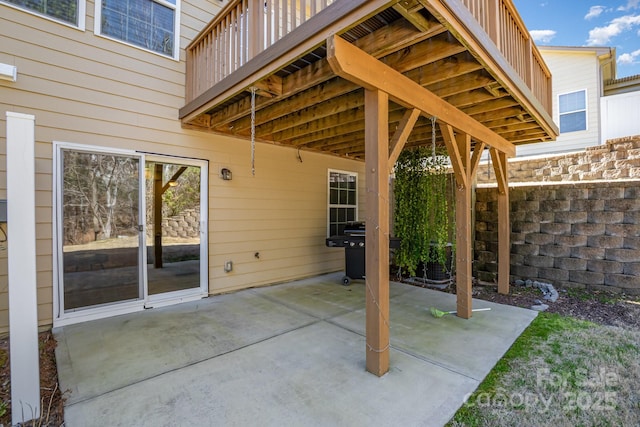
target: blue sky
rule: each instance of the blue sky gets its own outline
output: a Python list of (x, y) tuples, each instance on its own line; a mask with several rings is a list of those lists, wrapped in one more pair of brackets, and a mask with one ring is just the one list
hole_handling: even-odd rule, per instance
[(615, 47), (617, 55), (617, 78), (640, 74), (640, 0), (514, 0), (515, 5), (537, 45), (564, 46), (592, 46)]

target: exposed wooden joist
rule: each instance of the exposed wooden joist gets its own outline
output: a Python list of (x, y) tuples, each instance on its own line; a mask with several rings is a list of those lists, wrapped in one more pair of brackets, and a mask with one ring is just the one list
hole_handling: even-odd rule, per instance
[(470, 135), (475, 139), (485, 142), (500, 151), (511, 157), (515, 155), (515, 147), (508, 141), (490, 130), (458, 109), (395, 70), (389, 67), (337, 36), (333, 36), (327, 39), (327, 58), (335, 73), (363, 87), (370, 89), (377, 88), (386, 92), (395, 102), (408, 108), (418, 108), (426, 114), (437, 117), (441, 121), (453, 125), (462, 132)]
[[(288, 98), (286, 102), (275, 104), (257, 111), (255, 124), (259, 126), (280, 118), (286, 118), (290, 113), (313, 107), (322, 100), (338, 98), (359, 88), (350, 81), (341, 79), (333, 79), (304, 92), (300, 92)], [(404, 72), (418, 68), (460, 53), (464, 51), (461, 45), (452, 43), (446, 39), (446, 34), (441, 34), (427, 41), (418, 43), (396, 53), (386, 56), (382, 61), (399, 72)], [(245, 115), (231, 123), (234, 134), (250, 128), (251, 123), (250, 110), (246, 110)], [(213, 126), (220, 130), (220, 123), (227, 123), (213, 116), (212, 121)], [(326, 114), (330, 113), (331, 109), (323, 111)]]
[[(389, 24), (383, 31), (377, 31), (359, 39), (354, 43), (375, 57), (385, 56), (425, 39), (432, 37), (443, 32), (445, 28), (435, 20), (430, 30), (426, 33), (419, 32), (408, 22), (402, 20)], [(259, 98), (256, 102), (256, 111), (259, 111), (282, 100), (293, 96), (332, 79), (334, 75), (327, 61), (324, 58), (282, 79), (282, 94), (276, 98)], [(219, 127), (240, 119), (248, 114), (250, 107), (250, 96), (245, 98), (212, 114), (212, 125)], [(327, 97), (332, 96), (328, 92)]]
[(296, 29), (296, 37), (286, 37), (258, 55), (238, 70), (214, 86), (210, 88), (179, 110), (179, 118), (185, 122), (189, 122), (194, 118), (236, 95), (252, 85), (256, 80), (255, 75), (266, 76), (273, 74), (290, 62), (292, 58), (297, 58), (320, 44), (329, 36), (350, 27), (354, 22), (358, 22), (366, 19), (387, 6), (388, 0), (351, 0), (347, 1), (336, 2), (326, 9), (314, 19)]

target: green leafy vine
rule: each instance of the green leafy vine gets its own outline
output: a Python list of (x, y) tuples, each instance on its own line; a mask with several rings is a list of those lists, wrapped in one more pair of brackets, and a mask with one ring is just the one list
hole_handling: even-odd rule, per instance
[(450, 241), (452, 223), (449, 211), (449, 201), (447, 197), (447, 182), (449, 178), (449, 160), (445, 150), (439, 150), (433, 155), (430, 148), (424, 147), (403, 150), (395, 164), (395, 178), (393, 187), (395, 202), (395, 215), (394, 234), (401, 239), (400, 249), (395, 254), (395, 264), (414, 276), (419, 263), (436, 262), (446, 267), (447, 257), (447, 246)]

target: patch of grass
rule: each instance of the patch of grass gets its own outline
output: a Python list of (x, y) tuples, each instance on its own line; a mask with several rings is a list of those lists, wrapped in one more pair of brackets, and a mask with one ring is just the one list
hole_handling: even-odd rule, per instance
[(640, 392), (636, 385), (640, 379), (640, 332), (600, 325), (555, 314), (541, 313), (516, 341), (449, 423), (449, 426), (522, 426), (552, 425), (558, 426), (593, 425), (603, 426), (640, 425)]

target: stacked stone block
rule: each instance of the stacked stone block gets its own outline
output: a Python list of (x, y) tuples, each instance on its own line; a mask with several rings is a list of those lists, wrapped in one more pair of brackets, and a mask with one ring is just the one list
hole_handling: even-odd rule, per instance
[[(534, 159), (516, 160), (509, 162), (509, 182), (558, 182), (596, 180), (640, 179), (640, 135), (610, 140), (606, 144), (589, 147), (583, 151)], [(495, 183), (495, 176), (491, 167), (486, 162), (478, 166), (478, 183)]]
[(200, 213), (199, 209), (187, 209), (177, 215), (167, 218), (163, 218), (162, 223), (163, 237), (186, 238), (197, 238), (199, 234)]
[[(556, 286), (588, 288), (594, 290), (604, 289), (625, 292), (629, 294), (640, 294), (640, 181), (626, 181), (604, 182), (594, 182), (525, 186), (510, 187), (511, 248), (511, 280), (536, 280), (551, 283)], [(497, 193), (495, 188), (477, 188), (476, 199), (475, 274), (479, 280), (495, 282), (497, 273)]]

